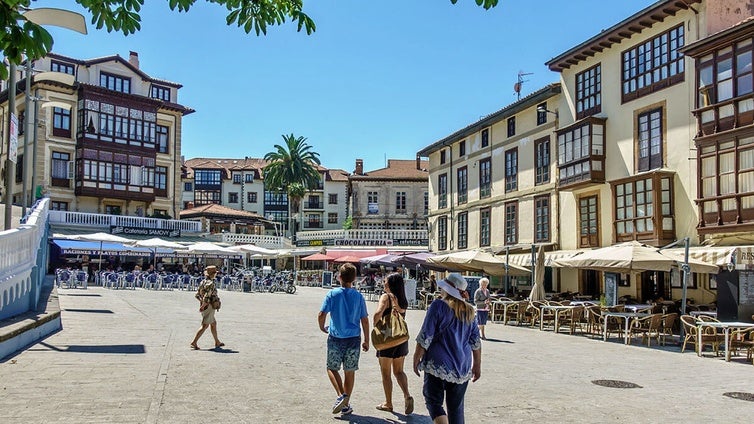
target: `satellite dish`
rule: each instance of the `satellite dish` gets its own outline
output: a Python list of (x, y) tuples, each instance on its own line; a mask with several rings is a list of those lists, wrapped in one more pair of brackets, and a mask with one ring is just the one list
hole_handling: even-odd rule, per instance
[(516, 82), (513, 87), (516, 94), (520, 94), (522, 85), (522, 82)]

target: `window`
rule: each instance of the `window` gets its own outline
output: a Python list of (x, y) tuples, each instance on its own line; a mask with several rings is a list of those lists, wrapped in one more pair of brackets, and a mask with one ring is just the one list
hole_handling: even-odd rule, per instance
[[(264, 202), (265, 206), (288, 206), (288, 201), (287, 194), (283, 192), (272, 192), (268, 190), (264, 190)], [(277, 212), (273, 210), (269, 212), (271, 213)], [(266, 211), (265, 215), (269, 214)], [(287, 218), (287, 211), (285, 217)]]
[(250, 192), (248, 193), (247, 194), (247, 202), (250, 203), (257, 203), (257, 193), (255, 192)]
[(51, 158), (51, 186), (69, 187), (69, 173), (70, 153), (54, 152), (53, 150)]
[(378, 192), (374, 191), (367, 192), (367, 201), (368, 205), (367, 214), (379, 214)]
[(701, 189), (700, 206), (704, 226), (713, 226), (730, 224), (751, 223), (754, 219), (754, 136), (736, 138), (727, 138), (706, 142), (698, 148), (700, 167), (699, 185)]
[(550, 195), (535, 197), (534, 201), (535, 205), (535, 231), (534, 242), (550, 242)]
[(457, 173), (457, 180), (458, 204), (464, 204), (467, 202), (468, 194), (468, 174), (467, 167), (458, 168)]
[(424, 214), (425, 216), (428, 214), (429, 210), (429, 194), (428, 192), (424, 192)]
[(491, 193), (491, 178), (492, 180), (491, 171), (491, 158), (487, 158), (479, 161), (479, 176), (480, 198), (490, 197)]
[(662, 109), (657, 109), (638, 115), (638, 171), (645, 171), (662, 167), (663, 159)]
[(516, 202), (505, 203), (505, 245), (516, 244), (518, 241), (518, 221), (517, 217), (518, 203)]
[(683, 81), (684, 77), (684, 57), (679, 51), (684, 45), (684, 26), (680, 25), (674, 28), (640, 44), (622, 53), (622, 94), (624, 102), (629, 101), (641, 96), (658, 91), (670, 85)]
[(601, 66), (599, 64), (589, 69), (576, 75), (576, 118), (579, 119), (601, 112)]
[(482, 148), (490, 146), (489, 145), (489, 128), (481, 130), (481, 146)]
[(328, 194), (328, 204), (335, 205), (338, 203), (338, 195), (337, 193), (335, 194)]
[(442, 174), (438, 176), (438, 209), (447, 208), (447, 193), (448, 189), (447, 178), (447, 174)]
[(59, 72), (68, 74), (73, 75), (75, 74), (74, 66), (70, 64), (52, 60), (51, 63), (51, 72)]
[(18, 184), (24, 180), (24, 158), (23, 154), (18, 154), (17, 159), (15, 166), (15, 180)]
[(468, 245), (468, 212), (463, 212), (458, 215), (457, 230), (458, 249), (466, 249)]
[[(641, 233), (654, 233), (657, 226), (662, 226), (664, 230), (673, 231), (673, 225), (671, 176), (647, 177), (632, 181), (615, 183), (613, 187), (615, 210), (615, 228), (618, 239), (625, 240), (636, 239), (633, 236), (621, 239), (621, 235), (631, 235)], [(659, 220), (655, 204), (661, 207)], [(658, 199), (658, 187), (661, 194)]]
[(514, 191), (517, 190), (518, 161), (518, 152), (516, 147), (505, 152), (505, 188), (506, 192)]
[(131, 93), (130, 86), (130, 78), (115, 75), (102, 72), (100, 74), (100, 86), (107, 88), (107, 89), (129, 94)]
[(245, 182), (248, 183), (253, 183), (254, 179), (254, 174), (252, 173), (249, 173), (245, 174)]
[(307, 203), (308, 208), (315, 209), (319, 209), (323, 208), (323, 205), (318, 195), (310, 195), (308, 199), (308, 205)]
[(510, 137), (514, 136), (516, 133), (516, 123), (515, 116), (513, 117), (508, 118), (507, 123), (507, 136)]
[(130, 183), (129, 172), (129, 165), (125, 164), (115, 163), (113, 165), (113, 184), (120, 184), (124, 185)]
[(535, 185), (544, 184), (550, 182), (550, 140), (548, 136), (539, 140), (535, 141)]
[(547, 121), (547, 103), (545, 102), (538, 105), (537, 106), (536, 124), (539, 125), (545, 124)]
[(156, 125), (156, 148), (158, 153), (169, 153), (169, 127), (161, 125)]
[(18, 120), (17, 133), (19, 136), (24, 134), (26, 130), (25, 119), (25, 110), (20, 110), (18, 114)]
[(221, 170), (195, 170), (195, 185), (221, 185)]
[(162, 86), (156, 85), (152, 85), (151, 92), (151, 97), (157, 99), (163, 100), (170, 103), (170, 88)]
[(193, 191), (193, 184), (190, 182), (185, 182), (184, 185), (184, 191), (191, 192), (189, 191)]
[(67, 202), (55, 201), (51, 201), (51, 205), (50, 208), (51, 210), (64, 211), (68, 211), (69, 209), (69, 203)]
[(596, 118), (591, 118), (575, 126), (558, 131), (558, 154), (559, 182), (564, 185), (585, 181), (604, 182), (604, 120)]
[(105, 205), (105, 214), (112, 215), (121, 215), (122, 213), (121, 206), (119, 205)]
[(406, 214), (406, 192), (396, 192), (396, 206), (395, 213), (398, 214)]
[(462, 157), (466, 155), (466, 141), (464, 140), (459, 143), (459, 157)]
[(444, 164), (446, 161), (446, 149), (445, 151), (444, 149), (440, 151), (440, 164)]
[(155, 183), (154, 185), (155, 189), (161, 192), (160, 195), (166, 195), (167, 185), (168, 185), (167, 178), (168, 168), (161, 166), (155, 166)]
[(587, 196), (579, 199), (579, 209), (580, 243), (580, 247), (599, 247), (598, 232), (598, 203), (597, 196)]
[(233, 173), (232, 176), (233, 179), (233, 183), (238, 184), (240, 184), (242, 181), (242, 174), (238, 173)]
[(229, 192), (228, 195), (228, 203), (235, 204), (235, 203), (239, 203), (239, 197), (237, 192)]
[(195, 206), (199, 206), (209, 204), (221, 204), (221, 192), (212, 190), (196, 190), (194, 198), (195, 202), (194, 203)]
[(438, 218), (437, 224), (438, 230), (438, 250), (447, 250), (447, 225), (448, 221), (446, 215)]
[(480, 234), (479, 238), (480, 242), (480, 246), (490, 246), (490, 240), (491, 218), (491, 213), (490, 208), (485, 208), (480, 210), (480, 214), (479, 227)]
[(308, 214), (308, 222), (305, 224), (305, 228), (322, 228), (321, 216), (318, 214)]
[(328, 213), (328, 224), (337, 224), (338, 222), (338, 214), (336, 213)]
[(63, 108), (53, 107), (53, 136), (65, 137), (70, 138), (71, 136), (71, 111)]

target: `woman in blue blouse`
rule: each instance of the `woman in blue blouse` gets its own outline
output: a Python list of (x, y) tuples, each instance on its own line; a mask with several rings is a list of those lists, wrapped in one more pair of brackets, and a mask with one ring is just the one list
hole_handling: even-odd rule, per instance
[[(468, 303), (467, 282), (460, 274), (450, 273), (446, 279), (438, 282), (441, 293), (441, 301), (435, 301), (430, 305), (417, 339), (417, 343), (414, 355), (414, 371), (418, 376), (420, 370), (424, 371), (423, 393), (428, 411), (435, 424), (464, 424), (464, 398), (469, 380), (476, 381), (481, 377), (481, 343), (479, 329), (476, 324), (474, 307)], [(447, 407), (447, 414), (443, 407), (444, 402)]]

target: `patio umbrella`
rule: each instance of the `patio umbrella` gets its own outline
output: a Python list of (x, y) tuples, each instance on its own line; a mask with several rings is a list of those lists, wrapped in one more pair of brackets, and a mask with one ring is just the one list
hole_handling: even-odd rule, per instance
[[(187, 249), (187, 246), (179, 243), (156, 237), (144, 240), (132, 241), (130, 244), (134, 246), (150, 248), (153, 256), (152, 260), (156, 268), (157, 262), (158, 252), (163, 254), (167, 253), (172, 254), (176, 250), (183, 250)], [(168, 251), (163, 250), (159, 252), (159, 249), (168, 249)]]
[(529, 301), (537, 301), (546, 299), (545, 298), (544, 279), (545, 275), (545, 257), (544, 246), (540, 245), (537, 250), (535, 266), (534, 267), (534, 275), (532, 288), (529, 297)]
[[(588, 251), (575, 255), (570, 258), (558, 259), (553, 263), (563, 267), (590, 269), (615, 273), (640, 273), (646, 271), (658, 271), (669, 272), (673, 266), (680, 266), (685, 261), (682, 256), (634, 241)], [(719, 266), (695, 259), (689, 258), (688, 262), (692, 272), (718, 274)]]
[(320, 253), (317, 253), (301, 258), (302, 261), (331, 261), (335, 259), (334, 257), (330, 256)]
[(369, 256), (360, 258), (360, 263), (364, 264), (380, 266), (386, 266), (390, 267), (398, 265), (394, 261), (400, 256), (392, 254), (381, 254), (379, 255)]
[[(427, 258), (428, 263), (439, 265), (448, 270), (455, 271), (462, 271), (483, 272), (490, 275), (505, 275), (506, 271), (506, 262), (500, 258), (489, 253), (479, 250), (470, 250), (440, 255)], [(530, 275), (530, 270), (513, 264), (508, 264), (508, 275)]]
[(434, 253), (426, 252), (421, 252), (419, 253), (407, 254), (399, 256), (394, 262), (402, 266), (415, 266), (436, 271), (443, 271), (446, 269), (444, 267), (434, 264), (428, 262), (427, 259), (436, 255)]
[(179, 252), (180, 257), (186, 255), (190, 257), (200, 257), (204, 259), (209, 255), (218, 258), (229, 259), (240, 258), (241, 254), (231, 249), (209, 242), (198, 242), (188, 246), (185, 252)]
[(253, 244), (245, 244), (231, 247), (231, 249), (239, 251), (256, 255), (260, 255), (260, 257), (276, 257), (280, 252), (276, 250), (264, 248)]
[(360, 263), (361, 258), (354, 256), (350, 255), (346, 255), (335, 259), (333, 262), (340, 263)]
[(99, 258), (98, 271), (98, 276), (101, 271), (102, 263), (103, 242), (122, 243), (128, 243), (133, 241), (130, 239), (103, 232), (98, 232), (98, 233), (73, 235), (66, 236), (66, 238), (74, 240), (79, 240), (99, 242), (100, 244)]

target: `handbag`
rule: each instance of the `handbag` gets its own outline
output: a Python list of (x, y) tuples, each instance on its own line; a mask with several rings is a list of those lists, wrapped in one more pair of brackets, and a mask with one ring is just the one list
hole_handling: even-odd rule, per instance
[(371, 338), (373, 346), (378, 350), (385, 350), (399, 345), (407, 341), (409, 337), (407, 325), (403, 317), (393, 306), (392, 298), (390, 298), (391, 306), (391, 313), (383, 315), (375, 324), (371, 332)]
[(219, 296), (215, 295), (212, 295), (210, 299), (210, 303), (213, 309), (217, 310), (216, 311), (220, 310), (221, 306), (221, 302)]

